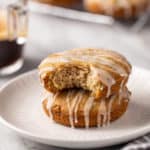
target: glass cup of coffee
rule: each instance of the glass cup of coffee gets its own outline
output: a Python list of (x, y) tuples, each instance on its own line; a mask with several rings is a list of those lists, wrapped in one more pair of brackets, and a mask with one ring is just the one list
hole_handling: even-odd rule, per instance
[(0, 5), (0, 75), (8, 75), (13, 73), (17, 71), (22, 67), (23, 63), (23, 49), (26, 42), (28, 26), (28, 19), (27, 6), (25, 2), (26, 1), (19, 1), (17, 2), (8, 4)]

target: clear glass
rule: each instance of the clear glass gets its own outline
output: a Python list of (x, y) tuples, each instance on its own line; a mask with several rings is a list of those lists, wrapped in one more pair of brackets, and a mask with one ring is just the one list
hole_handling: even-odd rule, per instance
[(6, 5), (1, 4), (0, 7), (0, 75), (8, 75), (13, 73), (17, 71), (22, 67), (23, 63), (23, 49), (26, 42), (27, 37), (28, 25), (28, 19), (27, 4), (27, 0), (21, 0), (14, 3), (4, 4)]

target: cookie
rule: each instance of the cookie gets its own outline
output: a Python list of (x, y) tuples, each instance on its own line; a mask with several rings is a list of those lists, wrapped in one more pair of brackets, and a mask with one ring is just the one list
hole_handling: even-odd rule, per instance
[(112, 95), (108, 98), (103, 98), (98, 100), (100, 101), (95, 101), (93, 97), (90, 97), (90, 93), (87, 91), (77, 89), (71, 90), (67, 90), (56, 93), (53, 97), (49, 97), (44, 100), (43, 103), (43, 107), (47, 115), (48, 116), (56, 122), (62, 125), (80, 128), (84, 128), (97, 127), (105, 126), (118, 119), (125, 113), (129, 102), (130, 97), (130, 93), (127, 88), (124, 88), (124, 93), (122, 97), (121, 98), (119, 94), (113, 95)]
[(39, 66), (39, 73), (42, 85), (43, 85), (46, 90), (53, 93), (57, 93), (59, 91), (67, 89), (77, 88), (81, 88), (85, 90), (90, 91), (91, 95), (96, 99), (98, 99), (104, 97), (108, 97), (113, 94), (118, 93), (124, 86), (128, 80), (129, 75), (131, 71), (131, 66), (129, 62), (128, 62), (126, 58), (116, 52), (108, 50), (100, 49), (73, 49), (75, 50), (66, 51), (49, 55), (48, 57), (43, 60)]

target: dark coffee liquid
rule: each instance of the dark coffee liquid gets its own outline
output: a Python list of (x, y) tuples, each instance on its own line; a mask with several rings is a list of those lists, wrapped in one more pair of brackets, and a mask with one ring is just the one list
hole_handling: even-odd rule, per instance
[(11, 41), (7, 40), (4, 40), (0, 41), (0, 68), (6, 67), (10, 65), (16, 61), (20, 58), (21, 58), (24, 45), (23, 43), (21, 44), (18, 43), (17, 40), (13, 40)]

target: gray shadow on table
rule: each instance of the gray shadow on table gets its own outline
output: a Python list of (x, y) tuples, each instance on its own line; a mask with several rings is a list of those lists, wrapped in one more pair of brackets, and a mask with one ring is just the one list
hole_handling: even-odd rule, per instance
[(40, 59), (32, 58), (25, 58), (23, 67), (22, 68), (19, 72), (16, 73), (16, 75), (18, 75), (22, 73), (24, 73), (30, 70), (36, 69), (38, 66), (40, 62)]

